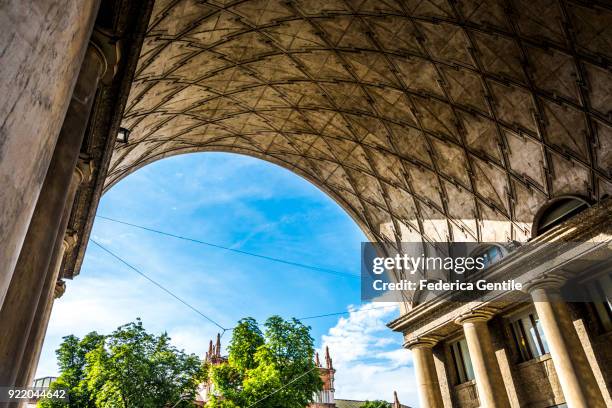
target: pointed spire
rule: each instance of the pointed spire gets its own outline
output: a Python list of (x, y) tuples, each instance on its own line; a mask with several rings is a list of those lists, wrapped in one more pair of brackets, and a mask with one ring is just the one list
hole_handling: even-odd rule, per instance
[(332, 361), (331, 356), (330, 358), (329, 348), (330, 347), (326, 346), (326, 366), (328, 369), (332, 369), (333, 368)]
[(220, 341), (221, 336), (220, 333), (217, 333), (216, 346), (216, 356), (219, 357), (221, 356), (221, 339)]
[(209, 349), (208, 353), (211, 358), (212, 358), (213, 354), (213, 344), (212, 340), (210, 340), (209, 345)]
[(205, 356), (205, 360), (203, 361), (208, 362), (209, 360), (209, 352), (206, 352)]
[(401, 405), (396, 391), (394, 391), (394, 399), (393, 408), (401, 408)]
[(317, 367), (321, 367), (321, 363), (320, 361), (319, 354), (317, 351), (315, 354), (315, 364)]

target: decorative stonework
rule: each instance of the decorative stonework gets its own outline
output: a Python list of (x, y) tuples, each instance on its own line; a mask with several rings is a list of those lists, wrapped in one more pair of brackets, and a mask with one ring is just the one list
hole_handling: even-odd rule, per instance
[(455, 324), (462, 325), (466, 323), (485, 322), (489, 320), (501, 310), (495, 308), (489, 307), (482, 307), (484, 308), (475, 309), (468, 313), (466, 313), (455, 319)]
[(67, 232), (65, 235), (62, 243), (64, 248), (64, 253), (70, 253), (75, 247), (78, 241), (78, 236), (79, 235), (74, 232)]
[(440, 337), (436, 336), (423, 336), (408, 340), (404, 343), (404, 347), (411, 350), (421, 348), (432, 348), (440, 341)]
[(336, 199), (356, 220), (372, 240), (432, 240), (526, 241), (536, 211), (550, 198), (565, 194), (576, 194), (595, 200), (612, 191), (612, 120), (609, 114), (610, 100), (605, 91), (612, 83), (608, 65), (612, 57), (612, 12), (609, 3), (566, 0), (520, 2), (496, 0), (361, 1), (248, 1), (223, 4), (210, 1), (156, 1), (122, 124), (132, 132), (127, 145), (117, 145), (111, 161), (106, 188), (147, 163), (176, 154), (198, 151), (224, 151), (246, 154), (274, 162), (304, 176)]
[(537, 290), (542, 289), (546, 290), (548, 292), (559, 292), (562, 286), (568, 281), (569, 277), (562, 274), (562, 272), (552, 274), (547, 274), (532, 280), (528, 282), (523, 285), (523, 291), (528, 293), (532, 293)]
[(54, 289), (54, 299), (58, 299), (58, 298), (62, 297), (65, 292), (66, 288), (66, 282), (60, 279), (56, 283)]
[(93, 179), (93, 175), (95, 167), (93, 160), (87, 159), (79, 158), (75, 172), (78, 176), (80, 180), (80, 184), (87, 184), (91, 183)]

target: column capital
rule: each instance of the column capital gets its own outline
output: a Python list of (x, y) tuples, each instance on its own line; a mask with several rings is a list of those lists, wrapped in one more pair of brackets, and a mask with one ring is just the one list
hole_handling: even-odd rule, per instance
[(483, 307), (485, 308), (475, 309), (463, 314), (454, 320), (457, 325), (462, 325), (466, 323), (481, 322), (485, 322), (491, 319), (495, 315), (499, 312), (499, 309), (491, 307)]
[(79, 158), (77, 165), (75, 169), (75, 176), (79, 178), (78, 184), (87, 184), (91, 182), (93, 178), (94, 169), (95, 169), (93, 160), (83, 158)]
[(54, 289), (54, 299), (58, 299), (59, 298), (65, 293), (66, 287), (66, 283), (62, 279), (58, 279), (56, 282)]
[(75, 247), (76, 247), (78, 240), (78, 234), (74, 232), (71, 232), (67, 231), (64, 236), (62, 243), (64, 250), (65, 253), (69, 252)]
[(404, 346), (405, 347), (410, 350), (424, 348), (432, 348), (440, 341), (441, 337), (433, 335), (426, 336), (416, 337), (409, 340), (405, 341)]
[(566, 275), (562, 273), (558, 272), (553, 274), (545, 274), (529, 281), (523, 284), (522, 290), (527, 293), (531, 293), (536, 290), (540, 289), (544, 289), (548, 292), (555, 293), (559, 292), (562, 286), (566, 283), (568, 279)]
[(93, 32), (90, 44), (99, 54), (104, 63), (104, 70), (101, 77), (103, 83), (109, 86), (117, 72), (119, 63), (122, 57), (123, 47), (122, 41), (116, 39), (114, 35), (106, 30), (96, 27)]

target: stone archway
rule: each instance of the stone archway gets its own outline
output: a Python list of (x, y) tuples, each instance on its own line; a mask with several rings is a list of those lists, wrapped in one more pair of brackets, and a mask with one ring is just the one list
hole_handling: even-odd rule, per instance
[[(0, 197), (1, 257), (0, 300), (4, 301), (9, 285), (15, 285), (10, 322), (14, 336), (31, 337), (37, 310), (47, 304), (39, 284), (42, 275), (52, 294), (54, 258), (63, 277), (77, 276), (101, 191), (144, 164), (169, 155), (194, 151), (226, 151), (247, 154), (282, 165), (302, 175), (328, 193), (350, 213), (374, 241), (527, 241), (537, 209), (555, 197), (576, 194), (594, 203), (612, 191), (612, 122), (611, 115), (612, 6), (605, 0), (387, 0), (238, 0), (233, 2), (184, 0), (143, 1), (142, 8), (131, 2), (105, 1), (96, 23), (107, 47), (91, 46), (104, 55), (106, 72), (113, 78), (102, 90), (89, 81), (87, 90), (97, 98), (91, 115), (76, 122), (86, 130), (85, 142), (71, 145), (71, 161), (85, 151), (84, 174), (93, 171), (91, 180), (64, 203), (60, 196), (52, 217), (37, 216), (41, 228), (31, 226), (35, 207), (46, 209), (38, 194), (45, 188), (44, 175), (55, 176), (51, 162), (63, 112), (67, 109), (99, 3), (93, 0), (77, 5), (64, 0), (49, 0), (47, 9), (9, 1), (1, 16), (10, 34), (1, 39), (11, 67), (0, 83), (7, 92), (0, 129), (0, 178), (9, 186)], [(39, 234), (36, 243), (47, 246), (28, 272), (23, 284), (13, 279), (30, 230)], [(128, 144), (113, 143), (119, 123), (132, 132)], [(69, 229), (74, 242), (63, 260), (56, 248), (62, 247)], [(0, 347), (5, 357), (23, 346), (10, 338), (10, 347)], [(71, 183), (68, 175), (59, 180), (65, 193)], [(13, 365), (3, 372), (16, 379)], [(39, 334), (46, 323), (36, 322)], [(69, 40), (62, 28), (71, 27)], [(50, 80), (58, 87), (44, 87)]]
[(570, 193), (596, 198), (611, 190), (610, 177), (612, 126), (607, 110), (608, 97), (602, 92), (612, 79), (605, 66), (610, 53), (612, 12), (603, 6), (586, 7), (571, 1), (387, 1), (254, 1), (222, 3), (183, 1), (156, 1), (121, 125), (132, 131), (129, 143), (115, 147), (108, 174), (107, 186), (146, 163), (173, 153), (206, 150), (234, 151), (276, 162), (306, 177), (336, 198), (376, 240), (471, 240), (484, 241), (527, 240), (535, 213), (549, 198)]

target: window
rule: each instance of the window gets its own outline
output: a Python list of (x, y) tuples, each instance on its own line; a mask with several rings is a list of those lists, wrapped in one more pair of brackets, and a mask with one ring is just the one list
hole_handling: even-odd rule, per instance
[(588, 202), (576, 197), (563, 197), (551, 203), (539, 217), (534, 231), (536, 236), (540, 235), (567, 220), (589, 207)]
[(36, 388), (41, 387), (49, 387), (53, 381), (54, 381), (58, 378), (55, 377), (42, 377), (44, 378), (40, 378), (33, 380), (33, 384), (32, 386)]
[(514, 338), (515, 344), (521, 356), (521, 361), (527, 361), (548, 353), (549, 349), (538, 317), (534, 311), (514, 319), (511, 323), (512, 334)]
[(612, 276), (609, 274), (586, 283), (586, 289), (589, 295), (589, 299), (593, 299), (593, 306), (599, 323), (604, 332), (612, 331)]
[(504, 255), (502, 249), (497, 245), (490, 245), (475, 251), (475, 254), (471, 255), (474, 258), (480, 257), (484, 258), (484, 269), (485, 269), (494, 264), (498, 262), (502, 259)]
[(474, 374), (465, 338), (450, 344), (450, 350), (457, 380), (457, 385), (474, 379)]

